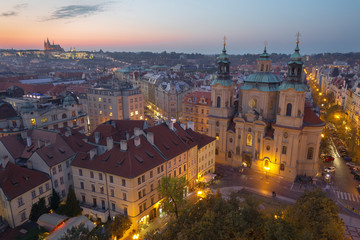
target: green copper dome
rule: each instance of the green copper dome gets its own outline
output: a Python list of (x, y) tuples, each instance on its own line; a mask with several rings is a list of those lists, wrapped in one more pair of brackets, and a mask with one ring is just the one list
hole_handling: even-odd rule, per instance
[(258, 60), (262, 61), (266, 61), (270, 60), (270, 56), (267, 52), (266, 47), (264, 47), (264, 52), (261, 54), (260, 55), (258, 59)]
[(268, 72), (257, 72), (255, 73), (250, 75), (245, 79), (244, 83), (240, 88), (240, 89), (245, 90), (257, 89), (260, 91), (268, 92), (271, 91), (278, 91), (278, 88), (282, 81), (281, 77), (275, 74)]
[(229, 63), (229, 56), (226, 52), (226, 50), (225, 45), (222, 52), (222, 53), (218, 58), (217, 64), (218, 63), (220, 62)]
[(291, 55), (290, 59), (289, 64), (294, 63), (300, 64), (304, 63), (302, 61), (302, 57), (300, 53), (299, 52), (299, 48), (297, 43), (295, 50), (295, 52)]

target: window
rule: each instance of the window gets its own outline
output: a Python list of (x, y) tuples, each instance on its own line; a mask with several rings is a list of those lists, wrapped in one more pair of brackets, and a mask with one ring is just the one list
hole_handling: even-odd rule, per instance
[(61, 196), (64, 197), (65, 197), (66, 193), (65, 195), (65, 190), (62, 190), (61, 192)]
[(75, 111), (72, 111), (72, 117), (75, 117)]
[(113, 114), (111, 111), (109, 114), (110, 117), (114, 115)]
[(252, 146), (252, 135), (250, 134), (248, 134), (246, 140), (247, 140), (246, 145), (248, 146)]
[(287, 150), (287, 147), (286, 146), (282, 146), (282, 154), (286, 154)]
[(70, 160), (66, 161), (66, 168), (69, 168), (70, 166), (70, 162), (68, 161)]
[(68, 173), (67, 175), (67, 179), (70, 180), (71, 180), (71, 173)]
[(127, 216), (128, 215), (127, 211), (127, 207), (124, 207), (124, 215)]
[(59, 173), (62, 172), (62, 165), (58, 165), (58, 169)]
[(132, 112), (131, 111), (130, 116), (134, 116), (134, 112)]
[(221, 106), (221, 99), (219, 95), (217, 98), (217, 108), (220, 108)]
[(116, 207), (115, 203), (111, 203), (112, 207), (112, 211), (116, 211)]
[(179, 168), (179, 176), (181, 174), (181, 170), (182, 170), (180, 166)]
[(41, 120), (42, 123), (46, 123), (47, 122), (47, 118), (45, 117), (44, 116)]
[(280, 165), (280, 170), (283, 171), (285, 170), (285, 164), (283, 163), (281, 164)]
[(21, 221), (25, 221), (26, 219), (26, 212), (25, 211), (21, 213)]
[(135, 111), (135, 115), (138, 115), (138, 111)]
[(32, 198), (32, 199), (36, 198), (36, 191), (35, 190), (31, 192)]
[(215, 149), (215, 154), (218, 155), (219, 153), (218, 148)]
[(140, 213), (142, 213), (143, 209), (142, 211), (142, 205), (140, 205), (139, 208)]
[(142, 178), (142, 183), (146, 182), (145, 181), (145, 175), (143, 175)]
[(313, 159), (313, 155), (314, 149), (313, 147), (309, 147), (308, 149), (307, 156), (308, 161), (309, 160)]
[(146, 194), (146, 190), (145, 187), (142, 191), (143, 196), (147, 195)]
[(138, 195), (139, 199), (143, 198), (142, 197), (142, 192), (140, 191), (139, 190)]
[(39, 188), (39, 195), (43, 194), (43, 187), (41, 185)]
[(93, 198), (93, 206), (96, 207), (97, 207), (97, 203), (96, 198)]
[(151, 205), (155, 204), (154, 203), (154, 197), (152, 197), (151, 200)]
[(82, 195), (82, 202), (85, 203), (86, 201), (85, 195)]
[(110, 193), (113, 198), (114, 196), (114, 189), (110, 189)]
[(186, 170), (186, 164), (183, 166), (184, 170), (185, 172)]
[(46, 183), (45, 185), (46, 191), (49, 191), (50, 189), (49, 183)]
[(292, 104), (290, 103), (287, 104), (286, 112), (286, 116), (291, 116), (292, 108)]
[(102, 173), (99, 173), (99, 180), (103, 180), (103, 176)]
[(57, 171), (56, 172), (56, 168), (55, 166), (52, 170), (53, 175), (55, 175)]
[(126, 201), (127, 200), (127, 196), (126, 193), (123, 193), (123, 200)]
[(66, 113), (63, 113), (62, 115), (62, 119), (66, 119), (67, 117)]
[(139, 176), (138, 181), (138, 185), (142, 184), (141, 183), (141, 178)]
[(92, 190), (92, 192), (95, 192), (95, 185), (93, 184), (91, 184)]
[(101, 200), (102, 205), (102, 209), (105, 209), (105, 201), (103, 200)]
[(150, 171), (150, 178), (154, 177), (153, 176), (153, 171)]
[(22, 197), (19, 197), (18, 200), (18, 207), (22, 206), (23, 205), (24, 205)]
[(83, 176), (82, 169), (79, 169), (79, 175), (82, 176)]
[(90, 175), (91, 176), (89, 177), (94, 178), (94, 174), (91, 170)]
[(231, 139), (230, 137), (229, 142), (232, 143), (233, 141), (232, 137)]
[(34, 126), (36, 125), (36, 122), (35, 118), (32, 118), (30, 121), (31, 125)]
[(100, 98), (99, 96), (98, 101), (101, 102), (102, 100), (101, 96)]
[(59, 187), (58, 186), (58, 180), (55, 180), (54, 183), (55, 188)]
[(100, 186), (100, 193), (103, 194), (104, 194), (104, 187), (102, 186)]
[(174, 177), (176, 177), (176, 170), (174, 170)]
[(113, 176), (109, 176), (109, 179), (110, 183), (113, 183)]
[(80, 188), (83, 189), (84, 189), (84, 182), (80, 182)]
[(126, 182), (125, 179), (122, 179), (122, 186), (126, 186)]
[(164, 165), (161, 165), (161, 172), (165, 171), (164, 170)]
[(230, 150), (228, 153), (228, 158), (231, 158), (232, 156), (232, 154)]
[(153, 185), (152, 183), (150, 186), (150, 191), (152, 192), (154, 190)]

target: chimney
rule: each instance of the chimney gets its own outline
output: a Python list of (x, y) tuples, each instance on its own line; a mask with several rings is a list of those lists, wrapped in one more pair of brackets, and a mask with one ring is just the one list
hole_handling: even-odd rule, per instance
[(65, 137), (68, 137), (73, 134), (71, 134), (71, 129), (69, 128), (67, 128), (65, 132)]
[(3, 157), (2, 162), (2, 168), (5, 169), (7, 165), (8, 161), (9, 163), (9, 158), (7, 155)]
[(96, 148), (94, 148), (90, 150), (90, 160), (93, 160), (94, 156), (95, 156), (97, 151)]
[(173, 132), (174, 130), (174, 122), (172, 121), (170, 121), (169, 127)]
[(190, 121), (188, 121), (187, 124), (188, 130), (189, 128), (192, 129), (194, 132), (194, 122)]
[(180, 125), (185, 131), (186, 129), (186, 125), (182, 123)]
[(126, 139), (127, 141), (130, 137), (130, 136), (128, 132), (126, 132)]
[(140, 137), (138, 136), (137, 135), (134, 139), (134, 143), (135, 147), (138, 147), (140, 144)]
[(95, 132), (94, 135), (95, 143), (98, 144), (99, 144), (100, 136), (100, 132)]
[(154, 136), (152, 132), (148, 132), (146, 136), (149, 143), (152, 143), (150, 144), (154, 145)]
[(29, 147), (33, 144), (32, 143), (31, 139), (28, 135), (26, 139), (27, 141), (27, 147)]
[(45, 143), (46, 148), (47, 147), (51, 145), (51, 144), (50, 140), (46, 140)]
[(122, 151), (126, 151), (127, 149), (127, 141), (125, 140), (121, 140), (120, 143), (120, 150)]
[(40, 139), (37, 139), (38, 148), (41, 148), (42, 147), (42, 143)]
[(22, 139), (26, 139), (27, 137), (27, 130), (23, 131), (22, 130), (21, 135)]
[(113, 126), (116, 130), (116, 125), (115, 121), (112, 120), (111, 122), (112, 128)]
[(111, 150), (112, 149), (114, 145), (112, 137), (107, 137), (106, 139), (107, 147), (107, 151)]
[(140, 128), (136, 128), (138, 127), (134, 128), (134, 133), (135, 137), (139, 136), (140, 134)]

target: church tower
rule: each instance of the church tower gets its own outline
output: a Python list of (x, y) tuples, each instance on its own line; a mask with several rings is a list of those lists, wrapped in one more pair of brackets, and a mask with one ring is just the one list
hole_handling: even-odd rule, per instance
[(302, 57), (299, 52), (299, 34), (298, 32), (295, 52), (291, 56), (288, 65), (288, 71), (286, 79), (282, 83), (279, 88), (280, 93), (278, 109), (276, 120), (276, 125), (287, 127), (297, 128), (301, 128), (303, 121), (305, 102), (305, 96), (307, 88), (305, 77), (303, 70), (303, 62)]
[(235, 83), (231, 80), (230, 71), (230, 64), (229, 57), (226, 52), (226, 43), (224, 37), (224, 44), (222, 54), (218, 58), (217, 62), (218, 66), (217, 76), (211, 84), (211, 102), (209, 118), (209, 135), (217, 139), (216, 144), (216, 159), (221, 162), (221, 161), (225, 161), (226, 145), (226, 136), (227, 130), (229, 126), (230, 121), (234, 114), (233, 98), (234, 96), (234, 87)]

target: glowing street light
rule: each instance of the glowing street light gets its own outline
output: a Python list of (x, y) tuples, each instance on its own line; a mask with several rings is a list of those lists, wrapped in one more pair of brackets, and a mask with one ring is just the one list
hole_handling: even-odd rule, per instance
[(139, 239), (139, 234), (134, 234), (132, 239)]
[(321, 134), (321, 136), (323, 139), (325, 135), (323, 134)]

